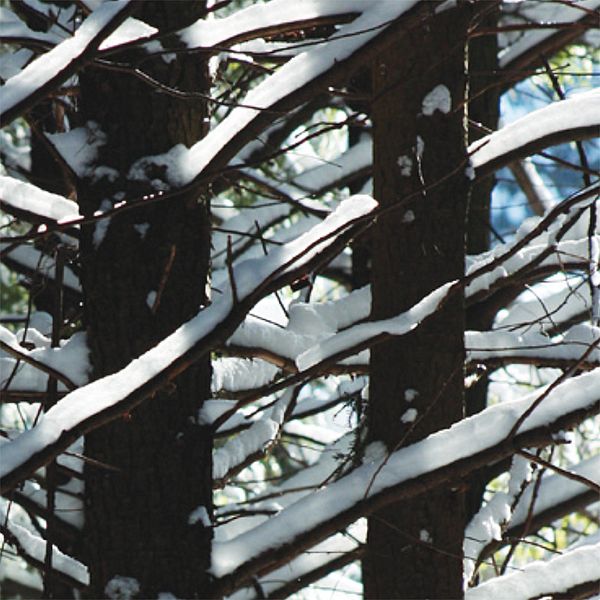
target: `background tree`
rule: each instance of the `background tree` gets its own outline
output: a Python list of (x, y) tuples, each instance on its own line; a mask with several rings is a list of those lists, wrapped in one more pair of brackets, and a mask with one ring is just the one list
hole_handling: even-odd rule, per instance
[[(0, 178), (0, 193), (9, 225), (3, 235), (3, 264), (46, 291), (35, 312), (31, 301), (7, 316), (2, 332), (2, 417), (8, 440), (2, 451), (3, 564), (14, 581), (24, 576), (7, 554), (10, 548), (43, 573), (44, 596), (63, 597), (76, 587), (88, 596), (285, 597), (365, 556), (365, 595), (461, 595), (463, 578), (470, 587), (495, 573), (485, 565), (492, 555), (500, 575), (465, 592), (468, 597), (506, 597), (509, 586), (520, 585), (526, 596), (592, 594), (599, 583), (593, 517), (587, 509), (598, 493), (591, 418), (598, 412), (597, 166), (584, 141), (598, 132), (597, 92), (570, 95), (563, 64), (548, 58), (596, 22), (595, 2), (496, 3), (380, 2), (219, 3), (214, 6), (152, 2), (58, 2), (42, 5), (26, 0), (2, 11), (1, 39), (18, 50), (3, 61), (2, 116), (6, 176)], [(550, 83), (556, 99), (467, 146), (463, 112), (491, 87), (505, 88), (532, 73)], [(539, 216), (486, 252), (474, 245), (474, 214), (487, 227), (485, 178), (509, 164)], [(499, 65), (486, 84), (471, 67), (471, 92), (466, 91), (463, 49), (500, 33)], [(14, 140), (23, 125), (53, 158), (64, 181), (48, 187)], [(463, 369), (467, 386), (487, 368), (493, 406), (481, 402), (471, 419), (462, 419)], [(526, 555), (520, 542), (529, 533), (548, 562), (542, 583), (531, 569), (511, 573)], [(530, 157), (538, 154), (561, 165), (553, 180), (567, 186), (553, 197)], [(475, 480), (473, 499), (488, 491), (467, 527), (461, 516), (462, 490)], [(572, 531), (553, 546), (540, 531), (567, 514)], [(442, 516), (427, 508), (449, 490), (456, 507)], [(379, 576), (372, 557), (391, 554), (401, 557), (384, 564), (396, 581)], [(347, 291), (367, 277), (367, 240), (371, 238), (373, 286)], [(209, 242), (207, 204), (211, 200), (211, 298), (205, 292)], [(430, 565), (434, 554), (449, 576), (433, 578)], [(353, 565), (344, 581), (353, 590), (361, 576)], [(578, 427), (570, 452), (563, 431)], [(388, 520), (386, 505), (408, 507)], [(373, 64), (373, 89), (360, 80)], [(547, 147), (575, 139), (575, 150)]]

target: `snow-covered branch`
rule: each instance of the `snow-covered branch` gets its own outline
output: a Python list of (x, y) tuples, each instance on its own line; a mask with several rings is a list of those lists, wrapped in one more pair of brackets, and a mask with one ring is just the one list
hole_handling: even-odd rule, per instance
[(1, 469), (3, 490), (10, 490), (34, 471), (64, 450), (81, 435), (129, 411), (185, 369), (197, 358), (224, 343), (256, 302), (269, 293), (322, 266), (343, 248), (375, 208), (376, 203), (366, 196), (353, 196), (342, 203), (337, 211), (306, 234), (288, 245), (275, 249), (269, 256), (237, 265), (233, 271), (237, 292), (235, 296), (230, 285), (224, 288), (219, 298), (155, 347), (144, 354), (116, 374), (102, 378), (67, 395), (42, 417), (36, 426), (5, 445)]
[(515, 437), (507, 437), (514, 425), (537, 400), (537, 393), (515, 401), (489, 407), (477, 415), (462, 421), (419, 442), (388, 455), (385, 451), (373, 454), (367, 462), (339, 480), (300, 500), (250, 531), (226, 542), (214, 543), (212, 572), (218, 579), (218, 589), (227, 592), (249, 578), (276, 568), (301, 552), (362, 516), (392, 501), (421, 494), (443, 483), (461, 478), (480, 467), (512, 455), (515, 448), (545, 445), (551, 442), (553, 433), (571, 427), (597, 411), (600, 405), (600, 368), (571, 379), (557, 386), (523, 424)]
[(92, 13), (77, 30), (73, 37), (62, 42), (45, 54), (32, 62), (19, 73), (8, 80), (0, 89), (2, 97), (2, 113), (0, 117), (0, 126), (4, 126), (34, 106), (93, 57), (101, 43), (127, 18), (133, 9), (135, 3), (128, 0), (118, 0), (113, 2), (103, 4)]

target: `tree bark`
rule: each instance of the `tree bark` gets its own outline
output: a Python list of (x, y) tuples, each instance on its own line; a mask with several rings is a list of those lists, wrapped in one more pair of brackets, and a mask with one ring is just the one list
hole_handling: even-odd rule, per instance
[[(393, 209), (381, 216), (373, 234), (372, 294), (372, 319), (384, 319), (406, 310), (437, 286), (449, 280), (461, 277), (464, 271), (467, 193), (464, 104), (466, 84), (465, 48), (471, 13), (469, 6), (462, 6), (433, 16), (405, 34), (373, 66), (374, 195), (384, 209)], [(456, 295), (437, 315), (411, 334), (373, 348), (371, 355), (367, 440), (384, 443), (388, 451), (413, 443), (435, 431), (445, 428), (463, 417), (464, 299)], [(449, 484), (425, 496), (381, 509), (369, 517), (367, 551), (363, 563), (365, 598), (457, 598), (462, 596), (462, 546), (464, 530), (464, 500), (462, 491)], [(441, 109), (431, 112), (426, 98)], [(451, 107), (443, 105), (449, 91)]]
[[(480, 124), (489, 129), (494, 130), (498, 129), (500, 89), (497, 84), (498, 57), (498, 44), (496, 35), (474, 37), (469, 43), (469, 99), (467, 111), (470, 120)], [(479, 254), (489, 249), (491, 217), (490, 213), (492, 194), (496, 181), (495, 175), (491, 175), (474, 184), (471, 191), (467, 217), (467, 254)], [(484, 373), (466, 392), (466, 415), (470, 416), (483, 410), (487, 406), (488, 384), (488, 375)], [(480, 479), (480, 474), (474, 474), (469, 483), (469, 488), (466, 494), (466, 512), (468, 521), (480, 509), (487, 480)], [(490, 329), (494, 316), (476, 308), (467, 312), (467, 328), (471, 330), (485, 330)], [(498, 24), (499, 6), (490, 4), (482, 16), (480, 26), (493, 28)], [(469, 131), (469, 144), (481, 138), (486, 134), (472, 127)]]
[[(109, 466), (104, 468), (88, 463), (85, 469), (86, 496), (84, 556), (91, 572), (91, 597), (104, 597), (108, 581), (117, 576), (135, 578), (140, 586), (136, 597), (151, 598), (164, 591), (180, 598), (208, 598), (211, 528), (189, 516), (201, 505), (212, 517), (212, 435), (209, 428), (198, 424), (198, 411), (210, 393), (210, 361), (208, 356), (182, 374), (171, 388), (155, 395), (122, 419), (86, 436), (85, 455)], [(85, 318), (95, 378), (116, 372), (182, 324), (207, 303), (206, 291), (210, 246), (210, 224), (207, 198), (186, 194), (82, 229), (82, 281), (85, 298)], [(156, 181), (143, 186), (128, 179), (129, 167), (141, 157), (165, 152), (178, 143), (189, 146), (206, 134), (207, 105), (202, 101), (179, 100), (152, 89), (129, 74), (111, 72), (91, 67), (81, 74), (81, 113), (84, 122), (94, 121), (107, 138), (95, 163), (113, 169), (106, 177), (99, 171), (80, 185), (78, 196), (82, 214), (89, 215), (99, 209), (107, 209), (120, 200), (158, 191)], [(206, 93), (211, 88), (206, 61), (196, 55), (159, 58), (142, 62), (142, 69), (169, 86)], [(141, 2), (135, 16), (164, 31), (184, 27), (203, 15), (204, 3), (178, 2)]]

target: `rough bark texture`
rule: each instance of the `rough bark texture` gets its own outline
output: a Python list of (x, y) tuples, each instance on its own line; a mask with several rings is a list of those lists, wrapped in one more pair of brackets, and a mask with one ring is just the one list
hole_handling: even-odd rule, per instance
[[(374, 195), (384, 208), (408, 202), (381, 217), (373, 234), (372, 288), (373, 292), (372, 319), (383, 319), (407, 309), (440, 284), (463, 275), (465, 246), (465, 219), (468, 189), (463, 102), (465, 95), (465, 42), (471, 9), (462, 7), (432, 17), (400, 38), (397, 43), (376, 61), (373, 68)], [(463, 418), (464, 300), (456, 296), (432, 319), (414, 333), (373, 348), (371, 356), (371, 377), (368, 416), (368, 440), (381, 441), (391, 450), (410, 444)], [(444, 489), (377, 511), (369, 520), (367, 552), (362, 566), (366, 598), (456, 598), (462, 596), (462, 544), (464, 529), (464, 493), (448, 484)], [(450, 91), (452, 108), (447, 114), (437, 109), (431, 116), (425, 114), (423, 99), (440, 84)], [(424, 189), (449, 176), (443, 184), (433, 189)]]
[[(497, 35), (489, 35), (484, 37), (476, 37), (469, 42), (469, 101), (467, 109), (469, 119), (493, 130), (497, 130), (499, 115), (499, 89), (497, 85), (498, 53)], [(474, 184), (471, 191), (467, 220), (467, 254), (477, 254), (489, 250), (490, 232), (490, 212), (492, 192), (496, 182), (495, 176), (492, 175)], [(476, 414), (486, 407), (488, 390), (488, 377), (484, 373), (479, 380), (466, 391), (466, 416)], [(466, 498), (466, 512), (468, 521), (479, 510), (487, 481), (480, 479), (479, 474), (475, 474), (470, 480)], [(477, 310), (476, 306), (467, 313), (467, 328), (471, 330), (488, 330), (493, 320), (486, 311)], [(493, 28), (498, 23), (498, 6), (491, 3), (482, 16), (481, 26)], [(486, 134), (471, 126), (469, 133), (469, 144)]]
[[(210, 430), (197, 424), (197, 412), (210, 392), (210, 363), (208, 358), (191, 367), (170, 387), (147, 401), (123, 419), (88, 435), (85, 442), (85, 454), (111, 467), (85, 466), (86, 491), (85, 558), (91, 569), (92, 597), (103, 597), (107, 582), (116, 576), (133, 577), (140, 583), (139, 597), (156, 597), (159, 592), (169, 592), (180, 598), (208, 597), (211, 530), (199, 522), (189, 525), (190, 512), (203, 505), (211, 515), (211, 458), (212, 442)], [(207, 202), (202, 198), (187, 195), (113, 218), (109, 223), (86, 227), (81, 236), (85, 317), (95, 378), (116, 372), (195, 314), (206, 301), (205, 292), (209, 262), (210, 236)], [(126, 178), (130, 167), (139, 157), (163, 153), (179, 142), (189, 146), (205, 134), (207, 108), (202, 101), (182, 101), (157, 92), (130, 75), (91, 68), (81, 75), (81, 111), (84, 122), (95, 121), (107, 138), (96, 164), (113, 168), (117, 178), (102, 177), (84, 182), (78, 191), (81, 210), (86, 215), (123, 199), (157, 191), (149, 185), (137, 186)], [(181, 89), (207, 92), (210, 85), (207, 66), (200, 56), (143, 61), (143, 69), (162, 82)], [(181, 28), (201, 16), (205, 3), (149, 2), (139, 4), (137, 16), (162, 30)]]

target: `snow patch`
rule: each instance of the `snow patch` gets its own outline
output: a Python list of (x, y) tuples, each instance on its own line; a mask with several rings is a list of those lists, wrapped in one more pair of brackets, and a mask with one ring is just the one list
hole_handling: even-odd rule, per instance
[(411, 158), (405, 155), (401, 155), (397, 160), (397, 163), (400, 168), (400, 174), (405, 177), (409, 177), (411, 175), (412, 171), (413, 162)]
[(446, 86), (442, 84), (437, 86), (426, 95), (422, 102), (422, 115), (429, 116), (433, 115), (436, 110), (446, 114), (451, 110), (452, 101), (450, 92)]
[(411, 423), (415, 421), (418, 414), (418, 411), (414, 408), (410, 408), (405, 411), (401, 417), (401, 421), (404, 423)]
[(108, 598), (112, 600), (130, 600), (137, 594), (138, 594), (141, 588), (139, 583), (135, 578), (120, 576), (114, 576), (107, 584), (104, 591)]
[(212, 526), (212, 524), (207, 510), (204, 505), (199, 506), (191, 512), (188, 518), (188, 524), (193, 525), (199, 522), (201, 522), (203, 526), (207, 528)]

